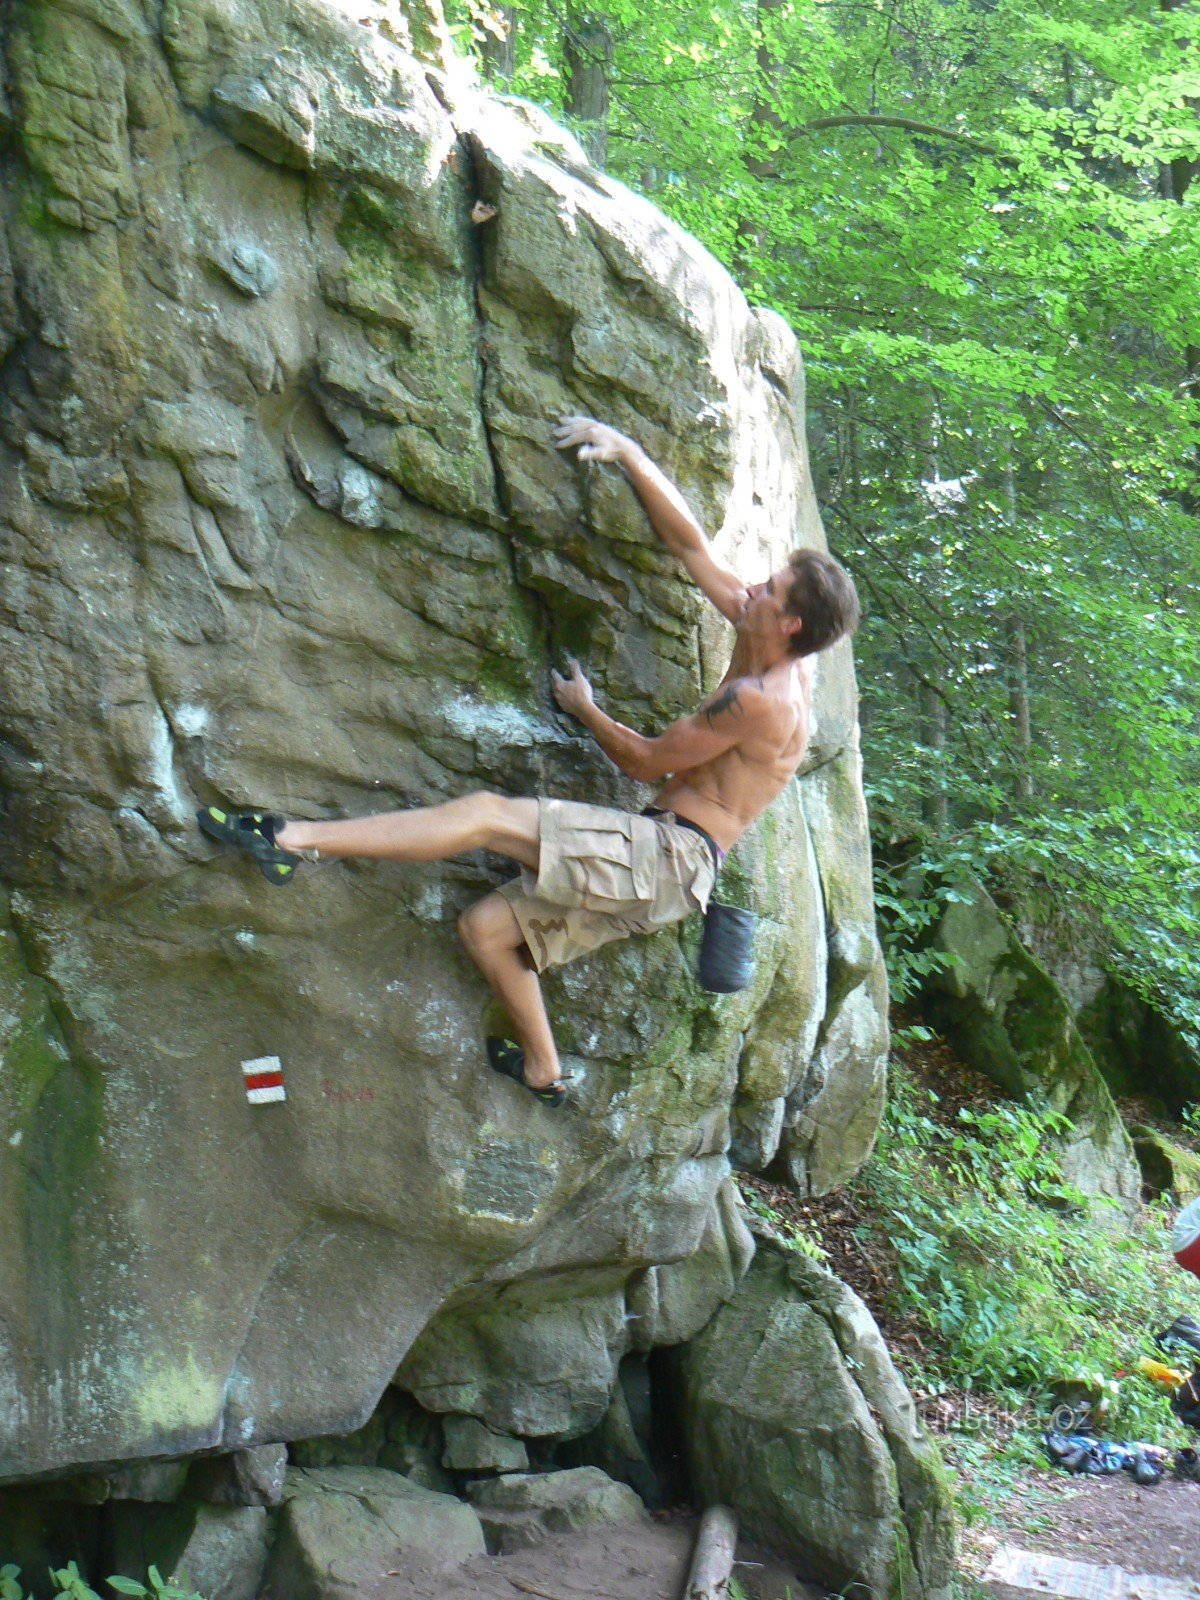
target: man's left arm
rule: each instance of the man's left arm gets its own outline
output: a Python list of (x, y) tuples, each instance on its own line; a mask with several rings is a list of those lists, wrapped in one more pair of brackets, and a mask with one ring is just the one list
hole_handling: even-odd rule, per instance
[(698, 711), (676, 721), (656, 737), (646, 737), (616, 721), (595, 705), (592, 689), (577, 662), (573, 662), (570, 678), (552, 672), (554, 693), (559, 706), (581, 721), (612, 761), (632, 779), (650, 783), (706, 763), (742, 742), (760, 723), (768, 708), (765, 695), (751, 685), (731, 684), (709, 699)]

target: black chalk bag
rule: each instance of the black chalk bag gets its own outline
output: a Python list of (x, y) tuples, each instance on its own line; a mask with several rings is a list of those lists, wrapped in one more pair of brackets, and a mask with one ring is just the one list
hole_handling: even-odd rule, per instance
[[(698, 959), (697, 976), (701, 987), (708, 992), (721, 994), (738, 992), (748, 987), (753, 979), (753, 945), (757, 916), (753, 913), (710, 898), (705, 916), (705, 925)], [(711, 853), (715, 876), (719, 876), (724, 856), (714, 839), (698, 824), (657, 807), (649, 806), (640, 814), (653, 818), (668, 817), (677, 825), (699, 834)]]
[(702, 988), (711, 993), (725, 994), (743, 990), (751, 984), (754, 970), (753, 947), (757, 918), (754, 913), (713, 899), (708, 904), (698, 962), (698, 980)]

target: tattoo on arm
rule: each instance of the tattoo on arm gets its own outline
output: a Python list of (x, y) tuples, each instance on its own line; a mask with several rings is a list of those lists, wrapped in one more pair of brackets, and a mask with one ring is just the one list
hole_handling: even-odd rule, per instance
[(738, 700), (737, 684), (731, 684), (702, 709), (709, 726), (713, 726), (715, 717), (727, 711), (735, 714), (739, 717), (744, 716), (744, 712)]

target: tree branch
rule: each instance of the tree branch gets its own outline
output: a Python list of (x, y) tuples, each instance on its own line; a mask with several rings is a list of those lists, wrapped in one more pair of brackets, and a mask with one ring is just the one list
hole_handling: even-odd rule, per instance
[(804, 124), (795, 131), (796, 138), (815, 132), (844, 127), (880, 127), (895, 128), (925, 137), (942, 139), (966, 144), (981, 154), (998, 155), (998, 151), (970, 134), (901, 117), (871, 114), (846, 114), (817, 119)]

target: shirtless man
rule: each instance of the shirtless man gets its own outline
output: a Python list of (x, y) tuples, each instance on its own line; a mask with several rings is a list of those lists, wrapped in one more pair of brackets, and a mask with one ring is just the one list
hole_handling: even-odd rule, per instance
[(662, 542), (737, 632), (731, 660), (719, 688), (695, 711), (651, 738), (624, 726), (600, 710), (578, 662), (567, 677), (551, 674), (558, 706), (579, 720), (618, 767), (637, 782), (662, 783), (653, 807), (641, 815), (573, 802), (475, 793), (438, 805), (344, 821), (288, 821), (262, 812), (230, 813), (210, 805), (196, 815), (205, 834), (251, 853), (270, 881), (287, 882), (301, 860), (350, 856), (410, 862), (437, 860), (484, 848), (509, 857), (521, 867), (521, 876), (467, 908), (457, 924), (463, 944), (511, 1018), (517, 1042), (488, 1039), (490, 1062), (553, 1107), (565, 1103), (566, 1091), (537, 973), (631, 934), (653, 932), (707, 906), (721, 858), (791, 780), (803, 757), (809, 730), (812, 656), (855, 629), (860, 611), (852, 580), (832, 558), (811, 550), (796, 551), (779, 571), (750, 587), (719, 562), (679, 493), (633, 440), (605, 424), (569, 416), (556, 429), (556, 445), (586, 461), (613, 462), (625, 472)]

